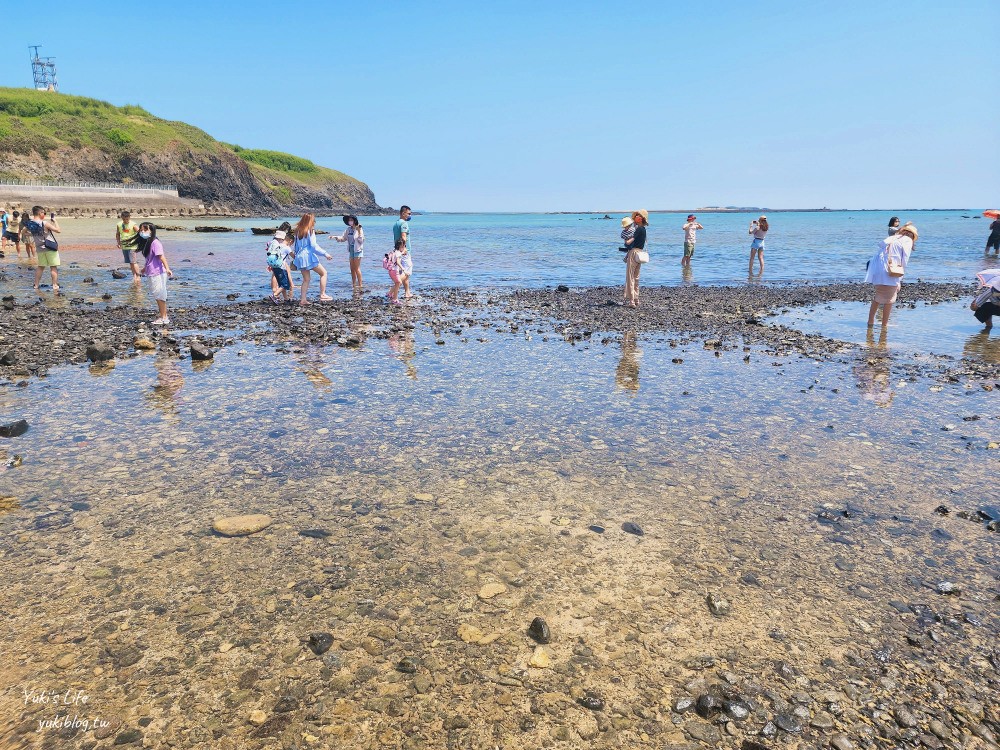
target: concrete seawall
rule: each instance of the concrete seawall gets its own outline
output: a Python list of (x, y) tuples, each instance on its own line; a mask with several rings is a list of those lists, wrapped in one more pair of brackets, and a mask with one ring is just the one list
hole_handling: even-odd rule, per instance
[(128, 210), (137, 216), (174, 216), (232, 215), (227, 210), (212, 206), (206, 206), (199, 200), (179, 197), (176, 189), (109, 187), (83, 187), (52, 185), (0, 185), (0, 206), (9, 210), (29, 210), (34, 205), (42, 205), (51, 213), (66, 216), (89, 217), (114, 217), (124, 210)]

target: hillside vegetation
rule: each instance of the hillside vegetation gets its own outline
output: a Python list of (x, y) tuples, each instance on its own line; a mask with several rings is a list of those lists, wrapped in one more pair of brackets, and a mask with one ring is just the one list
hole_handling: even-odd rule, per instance
[(107, 180), (177, 184), (182, 196), (242, 209), (264, 211), (278, 208), (379, 210), (370, 189), (358, 179), (290, 154), (226, 144), (190, 124), (160, 119), (137, 105), (118, 107), (97, 99), (28, 89), (0, 88), (0, 152), (3, 156), (0, 177)]

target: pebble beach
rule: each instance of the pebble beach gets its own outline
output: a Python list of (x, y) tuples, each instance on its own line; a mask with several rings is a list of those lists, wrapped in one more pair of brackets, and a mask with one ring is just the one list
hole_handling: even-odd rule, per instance
[[(169, 331), (151, 330), (146, 310), (127, 304), (32, 303), (7, 298), (0, 328), (0, 409), (28, 431), (0, 441), (0, 570), (6, 581), (0, 639), (8, 656), (0, 686), (6, 748), (195, 747), (199, 748), (478, 747), (995, 747), (998, 730), (998, 509), (990, 494), (1000, 447), (994, 408), (1000, 367), (987, 357), (934, 356), (803, 333), (782, 323), (781, 313), (865, 300), (866, 286), (836, 283), (647, 288), (637, 312), (615, 306), (620, 287), (428, 291), (402, 309), (347, 299), (294, 312), (253, 300), (174, 309)], [(971, 287), (956, 282), (905, 284), (897, 323), (925, 308), (963, 303)]]

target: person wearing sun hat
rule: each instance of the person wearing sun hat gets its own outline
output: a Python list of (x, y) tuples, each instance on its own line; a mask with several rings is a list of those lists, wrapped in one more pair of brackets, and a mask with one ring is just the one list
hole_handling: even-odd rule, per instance
[(690, 266), (690, 261), (694, 254), (696, 241), (696, 231), (704, 228), (697, 220), (695, 214), (690, 214), (682, 228), (685, 233), (683, 256), (680, 264), (684, 267)]
[(882, 308), (881, 320), (883, 328), (887, 326), (893, 306), (896, 300), (909, 259), (919, 235), (917, 229), (911, 222), (907, 222), (893, 235), (882, 240), (877, 251), (870, 261), (865, 281), (874, 285), (874, 298), (870, 306), (867, 324), (869, 328), (873, 327), (878, 307)]
[[(619, 248), (620, 251), (624, 253), (628, 253), (628, 242), (633, 236), (635, 232), (635, 226), (631, 217), (625, 217), (621, 220), (622, 230), (620, 234), (624, 246)], [(624, 257), (623, 260), (627, 260)]]
[(628, 250), (625, 260), (626, 266), (626, 273), (624, 297), (624, 305), (628, 307), (638, 307), (639, 299), (639, 278), (642, 264), (640, 260), (643, 255), (648, 262), (648, 254), (645, 250), (648, 221), (648, 213), (645, 209), (632, 212), (631, 218), (635, 226), (635, 231), (633, 235), (626, 243)]
[(362, 278), (361, 263), (363, 256), (364, 232), (357, 215), (343, 215), (343, 221), (347, 228), (343, 235), (333, 237), (338, 242), (348, 242), (349, 263), (352, 280), (352, 290), (357, 293), (362, 293)]

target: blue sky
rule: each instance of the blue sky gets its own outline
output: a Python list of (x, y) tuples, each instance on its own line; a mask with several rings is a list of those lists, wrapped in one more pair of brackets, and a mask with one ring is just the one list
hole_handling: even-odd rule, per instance
[(51, 2), (26, 27), (8, 28), (0, 53), (0, 85), (30, 85), (29, 42), (56, 57), (62, 91), (143, 106), (160, 117), (190, 122), (223, 141), (292, 152), (365, 180), (381, 204), (448, 211), (649, 209), (731, 205), (851, 208), (982, 207), (1000, 202), (1000, 106), (996, 0), (941, 2), (746, 3), (438, 2), (419, 3), (265, 2), (217, 3), (176, 0), (168, 4)]

